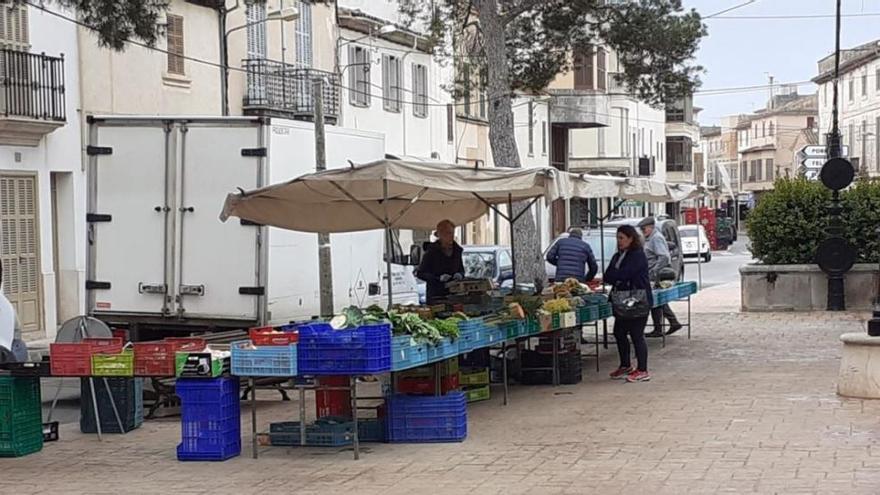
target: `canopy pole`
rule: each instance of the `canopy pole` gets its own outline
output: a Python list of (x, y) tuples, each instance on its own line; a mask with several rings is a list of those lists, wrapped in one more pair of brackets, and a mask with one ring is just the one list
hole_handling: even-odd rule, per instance
[(511, 259), (513, 267), (513, 292), (516, 293), (517, 285), (517, 275), (516, 252), (515, 246), (514, 223), (516, 219), (513, 214), (513, 207), (512, 194), (508, 194), (508, 215), (507, 219), (509, 224), (510, 244), (511, 248)]
[[(702, 239), (700, 226), (702, 225), (701, 220), (701, 198), (696, 199), (696, 211), (697, 233), (697, 253), (698, 275), (698, 286), (701, 291), (702, 288), (702, 256), (701, 249)], [(707, 231), (706, 239), (708, 244), (709, 239)], [(711, 253), (711, 244), (709, 247)]]
[(383, 179), (383, 198), (384, 220), (385, 238), (386, 260), (387, 281), (388, 299), (388, 309), (390, 310), (393, 305), (393, 290), (392, 267), (392, 253), (391, 230), (391, 226), (389, 221), (387, 204), (388, 194), (388, 183), (387, 179)]

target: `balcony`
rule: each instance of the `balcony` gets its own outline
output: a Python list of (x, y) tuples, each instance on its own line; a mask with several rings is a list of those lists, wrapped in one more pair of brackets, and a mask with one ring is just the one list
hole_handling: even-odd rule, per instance
[(610, 125), (610, 97), (604, 92), (593, 90), (551, 89), (549, 91), (553, 98), (550, 108), (550, 120), (553, 126), (568, 128), (587, 128), (606, 127)]
[(64, 58), (4, 49), (0, 49), (0, 145), (21, 146), (37, 146), (43, 137), (66, 123)]
[(319, 70), (301, 68), (294, 65), (265, 59), (244, 59), (243, 64), (247, 78), (246, 93), (243, 100), (243, 110), (246, 115), (277, 117), (299, 120), (313, 121), (315, 113), (313, 91), (314, 81), (323, 80), (324, 117), (327, 123), (334, 124), (338, 121), (340, 107), (339, 92), (340, 79), (338, 74)]

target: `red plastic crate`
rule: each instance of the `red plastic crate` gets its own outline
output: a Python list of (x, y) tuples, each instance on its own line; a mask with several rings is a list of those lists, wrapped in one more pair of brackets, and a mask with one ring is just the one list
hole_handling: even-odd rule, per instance
[(201, 351), (207, 346), (206, 341), (202, 338), (168, 338), (162, 341), (137, 343), (133, 344), (134, 350), (134, 376), (175, 376), (176, 372), (175, 365), (175, 352), (180, 351)]
[[(435, 392), (435, 382), (434, 378), (407, 377), (398, 379), (397, 388), (397, 392), (403, 394), (433, 395)], [(445, 394), (459, 388), (459, 376), (456, 372), (441, 379), (440, 388), (440, 393)]]
[(87, 338), (78, 343), (50, 343), (51, 372), (53, 376), (91, 376), (91, 355), (96, 354), (116, 354), (121, 352), (123, 347), (122, 338)]
[[(315, 391), (316, 417), (321, 418), (329, 416), (351, 417), (351, 398), (349, 390), (323, 390), (319, 389)], [(319, 385), (331, 387), (345, 387), (349, 385), (349, 376), (322, 376), (318, 378)]]
[(253, 328), (249, 330), (249, 335), (252, 342), (255, 346), (286, 346), (293, 343), (297, 343), (300, 335), (296, 332), (276, 332), (273, 327), (262, 327), (260, 328)]

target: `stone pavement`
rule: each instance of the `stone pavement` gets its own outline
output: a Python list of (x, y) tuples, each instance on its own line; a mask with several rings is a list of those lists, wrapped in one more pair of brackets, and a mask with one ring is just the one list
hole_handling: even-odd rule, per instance
[[(369, 444), (360, 461), (352, 461), (351, 451), (268, 448), (257, 461), (250, 458), (249, 441), (244, 441), (243, 456), (221, 463), (180, 463), (174, 458), (179, 428), (176, 420), (150, 421), (131, 435), (107, 437), (102, 444), (94, 437), (79, 434), (74, 423), (63, 426), (59, 443), (47, 444), (41, 453), (19, 459), (0, 459), (0, 494), (83, 493), (94, 494), (189, 493), (406, 494), (417, 493), (538, 494), (565, 493), (573, 494), (832, 493), (880, 493), (880, 402), (840, 399), (834, 392), (840, 349), (838, 335), (861, 328), (864, 315), (699, 313), (694, 316), (696, 325), (691, 342), (683, 334), (670, 338), (666, 349), (651, 341), (650, 365), (655, 377), (650, 383), (628, 384), (606, 380), (607, 372), (617, 364), (613, 349), (604, 350), (600, 375), (585, 361), (585, 381), (581, 385), (556, 387), (513, 387), (510, 406), (502, 407), (498, 388), (492, 401), (475, 404), (469, 410), (469, 438), (461, 444), (405, 445)], [(261, 397), (261, 423), (296, 415), (296, 402), (280, 403), (275, 393), (265, 392)], [(247, 407), (243, 411), (243, 431), (250, 431)]]

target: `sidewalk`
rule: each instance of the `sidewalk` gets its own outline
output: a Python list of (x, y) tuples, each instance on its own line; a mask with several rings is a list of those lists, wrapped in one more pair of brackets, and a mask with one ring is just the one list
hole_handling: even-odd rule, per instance
[[(880, 402), (841, 399), (834, 393), (840, 353), (838, 335), (863, 328), (859, 314), (759, 314), (701, 313), (694, 314), (695, 328), (691, 342), (683, 334), (671, 337), (665, 350), (652, 340), (650, 360), (654, 381), (630, 385), (606, 379), (607, 372), (617, 364), (613, 348), (603, 352), (602, 373), (596, 374), (585, 361), (584, 384), (558, 387), (513, 387), (510, 406), (501, 406), (500, 390), (493, 389), (493, 400), (469, 407), (469, 438), (461, 444), (402, 445), (368, 444), (360, 462), (352, 460), (350, 451), (315, 449), (268, 449), (256, 461), (250, 458), (249, 434), (245, 434), (242, 456), (223, 463), (179, 463), (174, 457), (180, 429), (176, 419), (147, 422), (140, 430), (124, 436), (107, 436), (102, 444), (92, 435), (79, 435), (76, 424), (64, 425), (59, 442), (46, 445), (41, 453), (18, 459), (1, 459), (0, 493), (253, 494), (410, 494), (415, 493), (542, 494), (821, 493), (877, 493), (880, 479)], [(295, 417), (297, 402), (281, 403), (273, 392), (262, 394), (260, 424)], [(242, 431), (250, 431), (249, 409), (243, 404)], [(702, 293), (707, 305), (714, 300), (711, 289)]]

